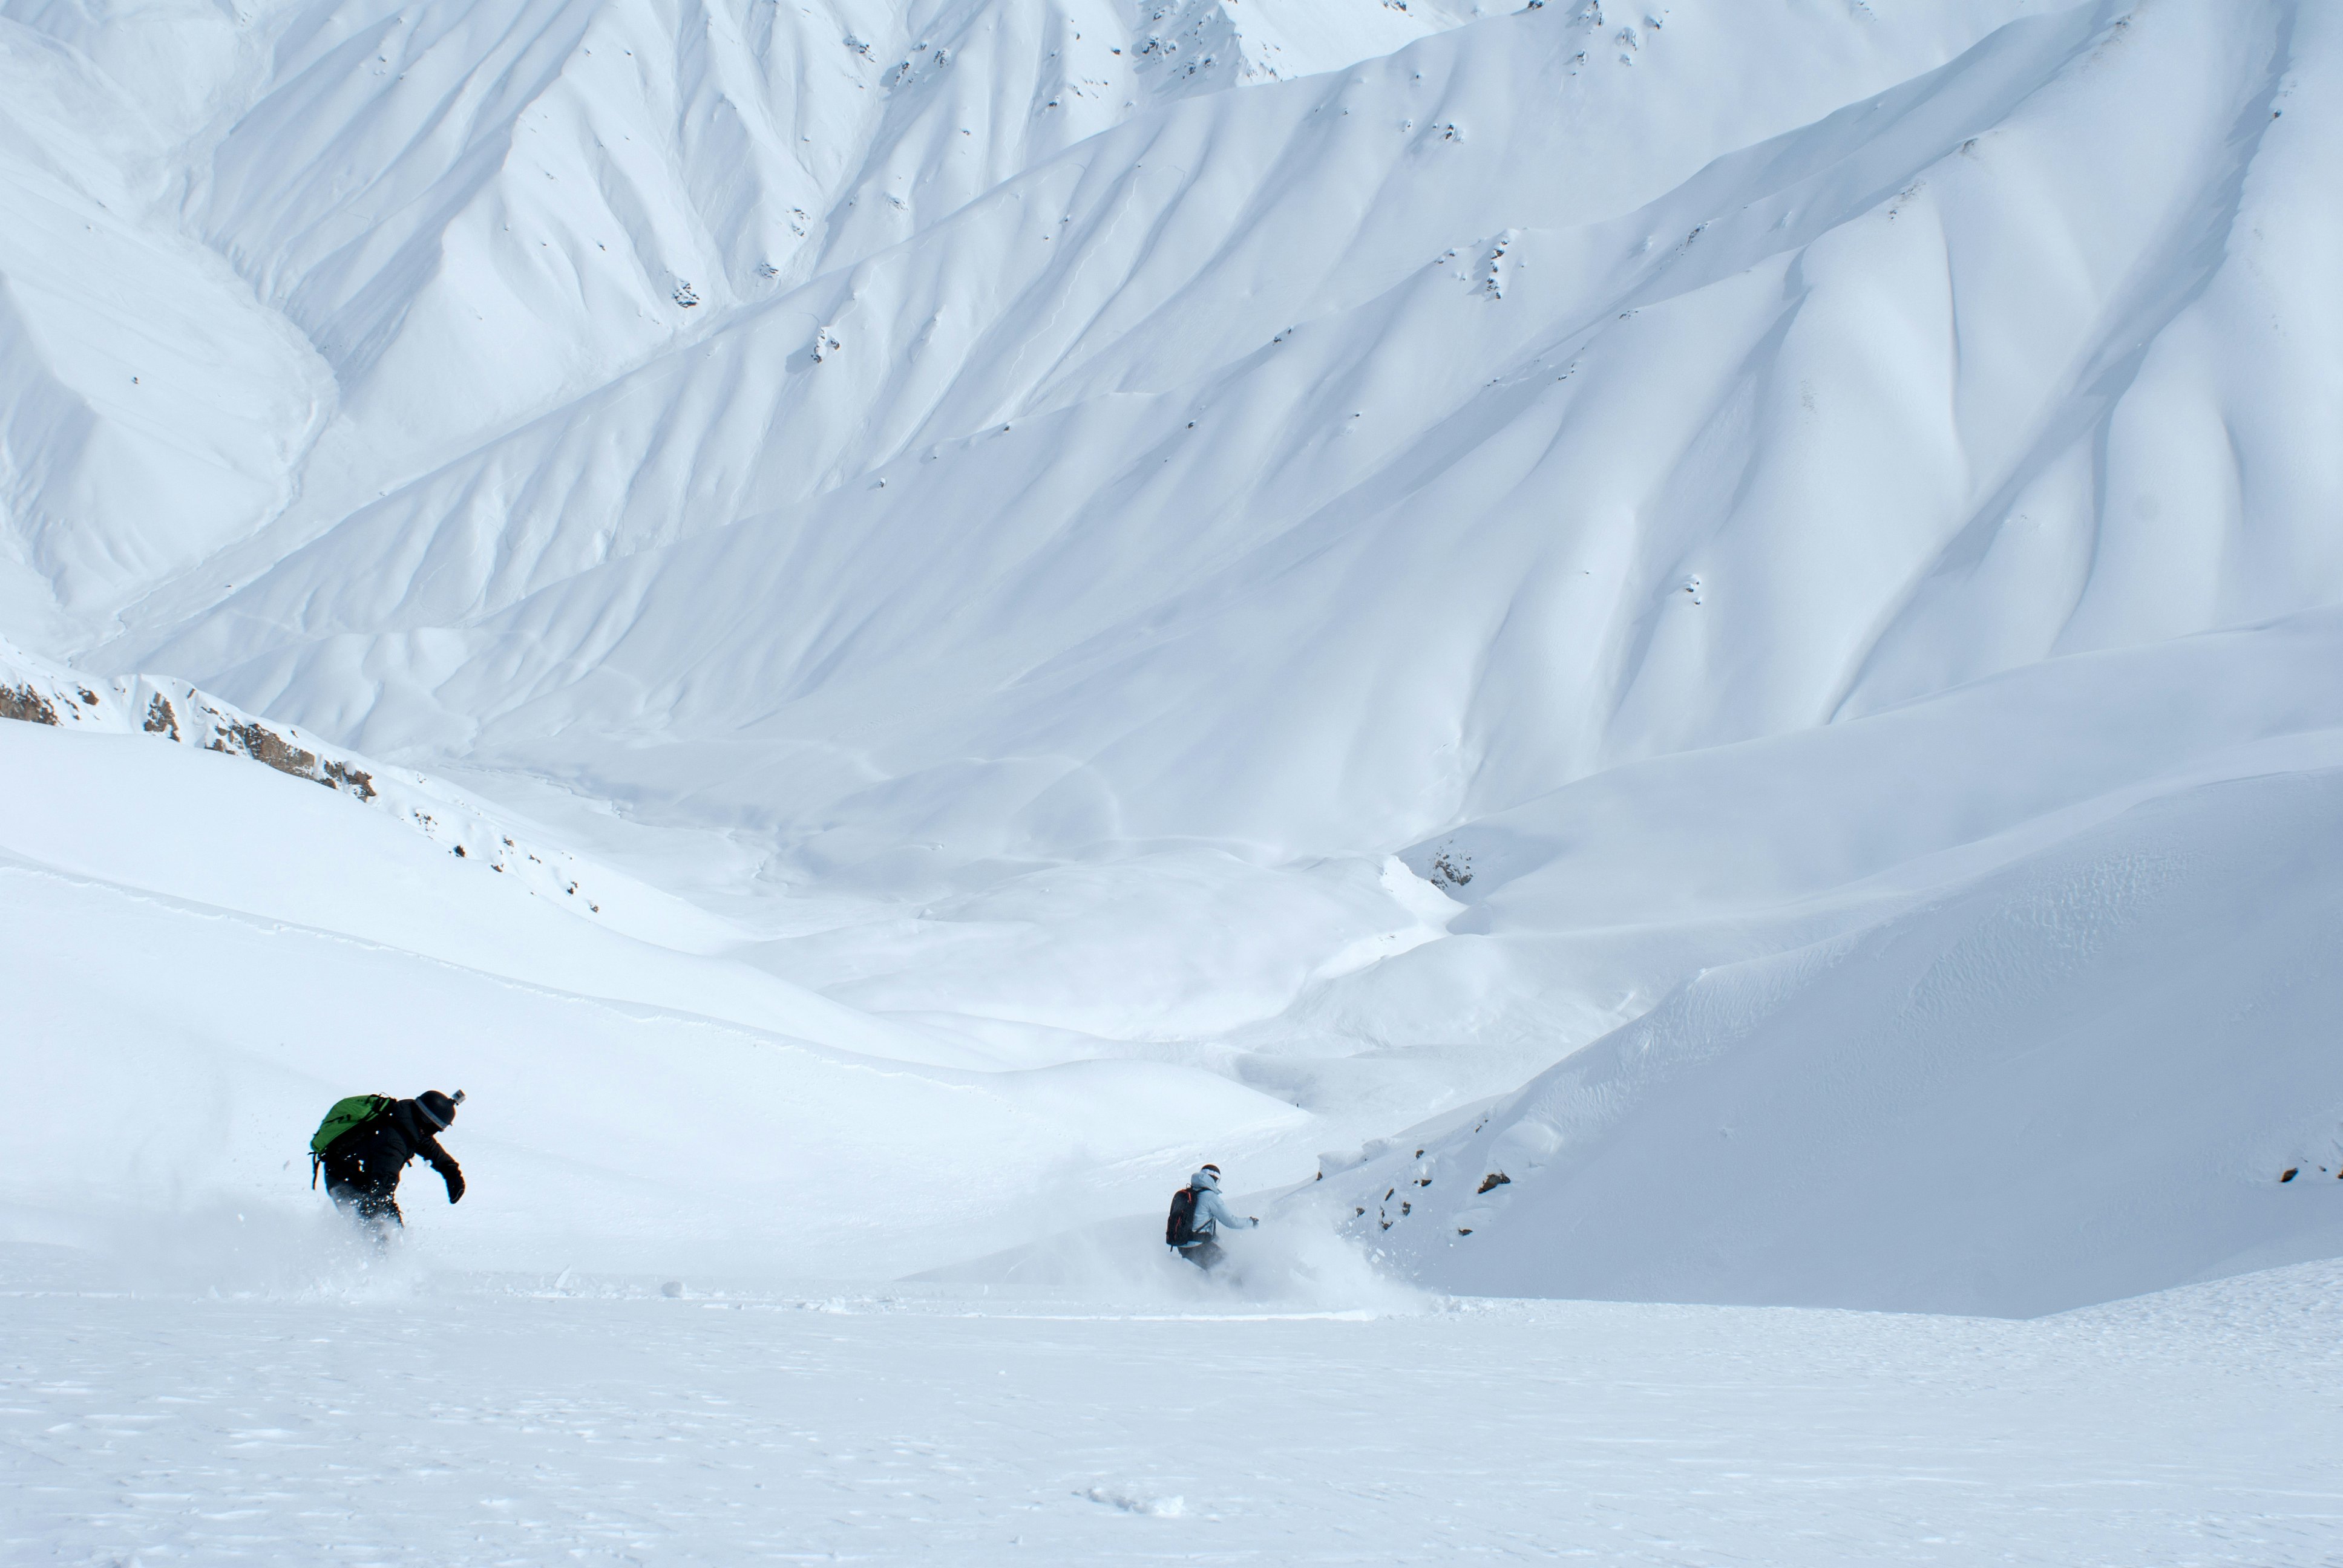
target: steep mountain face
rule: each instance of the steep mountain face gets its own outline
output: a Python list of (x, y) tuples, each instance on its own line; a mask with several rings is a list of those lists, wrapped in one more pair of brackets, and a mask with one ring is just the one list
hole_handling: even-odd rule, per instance
[[(349, 433), (375, 447), (417, 423), (371, 401), (388, 387), (475, 430), (588, 371), (546, 356), (638, 360), (651, 334), (679, 345), (331, 520), (287, 517), (202, 581), (166, 588), (97, 657), (195, 669), (237, 695), (396, 753), (463, 748), (491, 716), (498, 764), (592, 770), (615, 735), (721, 736), (745, 774), (798, 779), (777, 826), (786, 853), (838, 823), (894, 837), (894, 807), (860, 804), (865, 769), (961, 799), (1010, 757), (1039, 755), (1016, 796), (972, 813), (1047, 855), (1172, 833), (1241, 837), (1293, 854), (1405, 839), (1626, 759), (1805, 727), (2057, 653), (2249, 622), (2333, 597), (2332, 478), (2294, 461), (2334, 412), (2317, 270), (2262, 256), (2320, 176), (2316, 125), (2279, 102), (2321, 67), (2283, 10), (2072, 8), (1965, 30), (1817, 15), (1779, 68), (1750, 72), (1781, 20), (1726, 6), (1683, 9), (1629, 49), (1582, 19), (1535, 12), (1454, 31), (1343, 75), (1208, 96), (1135, 118), (971, 196), (965, 184), (869, 233), (870, 195), (845, 194), (803, 285), (743, 304), (751, 261), (669, 258), (653, 226), (626, 248), (709, 294), (700, 310), (626, 311), (611, 333), (465, 294), (479, 367), (428, 347), (429, 377), (394, 375), (395, 345), (345, 357)], [(420, 297), (403, 305), (401, 334), (437, 333)], [(2235, 376), (2237, 331), (2259, 333), (2251, 376)], [(598, 792), (656, 791), (658, 779), (616, 773)], [(366, 680), (331, 672), (363, 645)]]
[[(1680, 982), (1911, 920), (1914, 898), (2032, 899), (2018, 865), (2207, 767), (2319, 768), (2333, 704), (2311, 669), (2343, 586), (2343, 322), (2328, 283), (2343, 259), (2343, 22), (2293, 0), (1788, 0), (1479, 6), (1463, 0), (846, 0), (807, 5), (517, 0), (96, 8), (0, 3), (0, 630), (87, 681), (155, 669), (394, 767), (448, 778), (725, 920), (724, 961), (887, 1020), (876, 1053), (963, 1052), (1023, 1069), (1138, 1054), (1297, 1105), (1318, 1120), (1262, 1157), (1302, 1175), (1310, 1151), (1511, 1091), (1619, 1024), (1682, 1035)], [(1674, 1275), (1612, 1258), (1619, 1289), (1797, 1294), (1771, 1275)], [(1914, 1302), (1938, 1287), (1832, 1278), (1815, 1299)], [(1850, 1030), (1890, 1005), (1861, 982), (1825, 1012)], [(2147, 1258), (2141, 1280), (2207, 1267), (2204, 1249)], [(1495, 1269), (1507, 1289), (1601, 1286)]]
[[(50, 638), (72, 646), (136, 594), (293, 508), (312, 528), (711, 329), (712, 323), (900, 242), (988, 190), (1140, 110), (1250, 78), (1331, 67), (1432, 30), (1433, 21), (1369, 4), (1330, 8), (1373, 16), (1347, 53), (1326, 0), (1284, 0), (1240, 27), (1221, 5), (1138, 11), (1111, 0), (1029, 5), (878, 4), (822, 6), (543, 4), (155, 5), (119, 15), (42, 3), (0, 8), (14, 230), (4, 265), (14, 298), (10, 518), (37, 572), (11, 586), (29, 614), (48, 588), (69, 612)], [(169, 497), (174, 525), (140, 527), (137, 515)]]

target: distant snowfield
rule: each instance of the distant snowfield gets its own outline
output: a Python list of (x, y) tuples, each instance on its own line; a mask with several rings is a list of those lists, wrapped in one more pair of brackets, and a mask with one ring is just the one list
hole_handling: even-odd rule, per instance
[(2343, 15), (2287, 0), (1385, 5), (1374, 0), (769, 5), (164, 3), (130, 12), (0, 3), (0, 1060), (32, 1115), (0, 1144), (0, 1239), (118, 1259), (307, 1215), (306, 1133), (342, 1093), (464, 1088), (462, 1207), (410, 1188), (411, 1239), (444, 1269), (1111, 1282), (1145, 1275), (1164, 1195), (1215, 1157), (1339, 1310), (1387, 1289), (2032, 1315), (2343, 1251), (2343, 1067), (2332, 1042), (2343, 801)]

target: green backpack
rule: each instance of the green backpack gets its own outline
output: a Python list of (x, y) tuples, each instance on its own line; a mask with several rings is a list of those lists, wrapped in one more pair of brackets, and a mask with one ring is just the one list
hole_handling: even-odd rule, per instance
[(331, 1107), (310, 1141), (312, 1159), (312, 1186), (316, 1184), (317, 1169), (329, 1147), (344, 1136), (366, 1125), (389, 1111), (395, 1102), (392, 1097), (375, 1094), (345, 1097)]

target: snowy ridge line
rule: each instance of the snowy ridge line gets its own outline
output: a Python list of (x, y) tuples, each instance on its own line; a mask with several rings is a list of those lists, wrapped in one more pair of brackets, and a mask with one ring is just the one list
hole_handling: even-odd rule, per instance
[(426, 774), (389, 767), (328, 743), (295, 727), (255, 715), (184, 680), (147, 674), (105, 678), (85, 676), (64, 664), (38, 658), (0, 638), (0, 718), (94, 734), (138, 735), (255, 760), (387, 813), (459, 859), (481, 862), (492, 872), (514, 876), (532, 893), (552, 897), (588, 918), (601, 914), (603, 872), (567, 849), (530, 845), (495, 810)]

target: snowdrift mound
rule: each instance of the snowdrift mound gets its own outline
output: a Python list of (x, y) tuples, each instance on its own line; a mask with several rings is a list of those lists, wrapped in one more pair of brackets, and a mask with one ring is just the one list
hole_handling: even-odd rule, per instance
[(2331, 1045), (2343, 979), (2328, 958), (2343, 937), (2343, 893), (2329, 872), (2343, 847), (2343, 767), (2212, 782), (2149, 802), (1845, 937), (1702, 972), (1635, 1022), (1568, 1059), (1459, 1131), (1340, 1176), (1356, 1211), (1351, 1224), (1427, 1284), (1455, 1291), (2030, 1315), (2343, 1250), (2343, 1062)]

